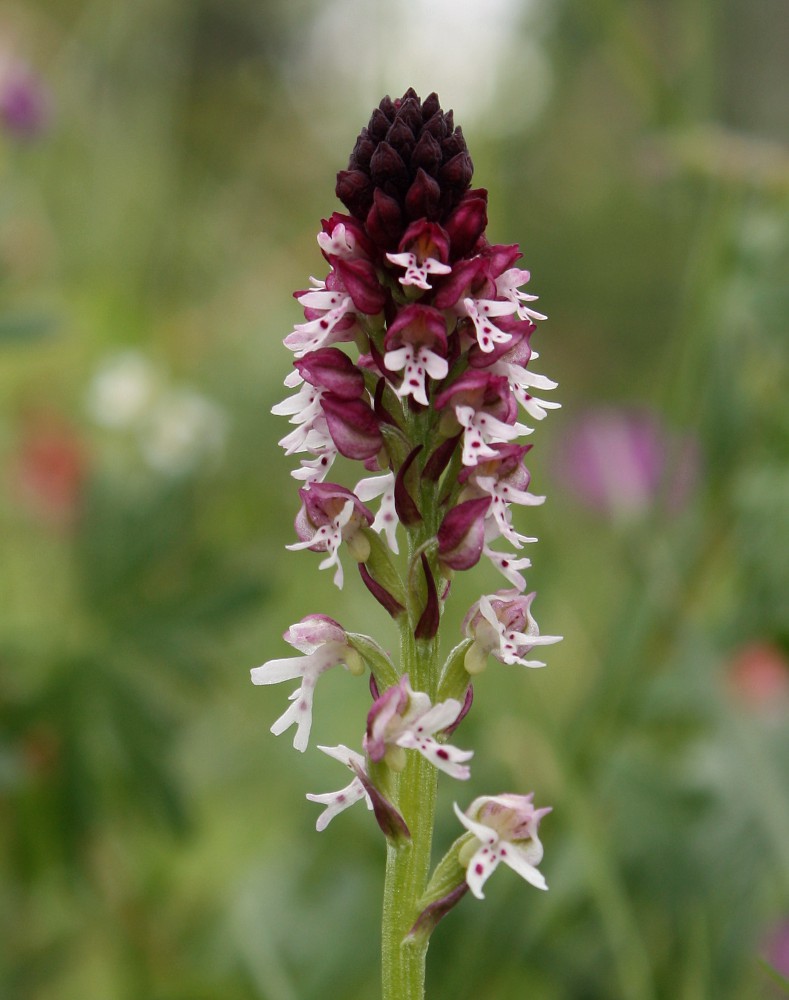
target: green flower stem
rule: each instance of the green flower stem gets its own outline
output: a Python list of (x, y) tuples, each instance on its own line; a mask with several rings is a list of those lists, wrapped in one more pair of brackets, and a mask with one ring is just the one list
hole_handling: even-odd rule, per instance
[[(388, 844), (384, 894), (382, 929), (382, 1000), (423, 1000), (425, 993), (425, 964), (428, 941), (404, 941), (419, 915), (418, 904), (426, 889), (430, 873), (431, 850), (436, 806), (438, 770), (420, 754), (409, 751), (405, 769), (396, 777), (396, 803), (410, 831), (411, 841), (400, 846)], [(414, 638), (414, 629), (421, 613), (414, 589), (407, 591), (408, 614), (401, 625), (401, 671), (408, 674), (413, 688), (436, 700), (440, 668), (438, 635), (432, 641), (419, 641)], [(436, 490), (433, 484), (423, 484), (419, 500), (423, 521), (408, 531), (409, 566), (413, 564), (420, 547), (436, 533), (438, 519)], [(409, 440), (425, 444), (429, 439), (430, 411), (415, 412), (408, 410), (407, 415)]]
[(402, 847), (388, 846), (384, 896), (382, 934), (382, 1000), (424, 1000), (425, 962), (428, 942), (403, 942), (419, 914), (417, 905), (426, 887), (429, 873), (437, 787), (437, 770), (420, 754), (410, 753), (404, 770), (400, 775), (398, 804), (411, 833), (411, 842)]

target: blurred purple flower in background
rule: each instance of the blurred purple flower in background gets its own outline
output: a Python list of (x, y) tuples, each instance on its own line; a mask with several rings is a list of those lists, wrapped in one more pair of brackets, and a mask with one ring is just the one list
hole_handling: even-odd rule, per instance
[(31, 138), (43, 132), (49, 123), (51, 111), (51, 102), (50, 95), (40, 76), (23, 60), (14, 58), (6, 53), (0, 53), (0, 120), (5, 131), (18, 137)]
[(640, 517), (659, 504), (674, 513), (684, 507), (698, 480), (699, 460), (697, 443), (690, 435), (675, 433), (665, 426), (657, 414), (649, 411), (606, 406), (589, 409), (567, 428), (557, 443), (556, 473), (566, 492), (584, 505), (617, 519), (630, 520)]
[(789, 978), (789, 918), (775, 926), (769, 934), (765, 943), (763, 952), (766, 960), (781, 976)]

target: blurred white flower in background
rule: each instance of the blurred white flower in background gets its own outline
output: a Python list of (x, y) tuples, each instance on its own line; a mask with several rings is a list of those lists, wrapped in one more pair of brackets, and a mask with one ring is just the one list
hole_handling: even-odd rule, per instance
[(219, 405), (190, 386), (170, 383), (162, 369), (138, 351), (128, 350), (108, 358), (100, 365), (88, 387), (86, 398), (86, 410), (97, 425), (108, 430), (127, 433), (134, 441), (141, 456), (150, 469), (166, 475), (182, 475), (194, 471), (208, 462), (215, 461), (223, 451), (227, 430), (227, 415)]
[(99, 426), (114, 429), (127, 429), (141, 421), (150, 409), (158, 388), (159, 374), (151, 361), (138, 352), (130, 350), (107, 358), (100, 366), (89, 385), (87, 396), (87, 408), (90, 415)]
[(336, 139), (337, 122), (364, 118), (386, 93), (397, 97), (411, 86), (423, 97), (436, 90), (445, 109), (456, 107), (460, 113), (456, 125), (498, 135), (517, 132), (531, 124), (545, 107), (552, 89), (551, 65), (539, 38), (549, 8), (536, 0), (409, 0), (408, 4), (371, 3), (367, 0), (328, 0), (308, 25), (298, 24), (296, 49), (283, 69), (292, 84), (292, 100), (305, 105), (306, 121), (320, 133)]

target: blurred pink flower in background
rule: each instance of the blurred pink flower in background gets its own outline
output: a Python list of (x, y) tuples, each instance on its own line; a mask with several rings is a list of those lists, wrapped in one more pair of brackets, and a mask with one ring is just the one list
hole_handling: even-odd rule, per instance
[[(783, 712), (789, 704), (789, 661), (778, 646), (768, 641), (754, 641), (739, 648), (728, 662), (727, 677), (730, 692), (736, 703), (754, 711)], [(789, 924), (787, 924), (787, 955), (789, 959)]]
[(0, 51), (0, 120), (6, 132), (21, 137), (33, 137), (45, 130), (50, 120), (51, 112), (51, 97), (41, 77), (25, 61)]
[(71, 527), (78, 513), (80, 493), (87, 469), (86, 449), (76, 430), (59, 415), (45, 412), (34, 414), (28, 417), (21, 431), (17, 453), (11, 464), (11, 488), (15, 499), (39, 520), (57, 527)]
[(633, 520), (659, 505), (670, 511), (678, 511), (687, 502), (698, 481), (699, 459), (697, 443), (690, 435), (672, 432), (662, 422), (658, 415), (649, 411), (607, 406), (590, 408), (567, 427), (557, 443), (556, 473), (565, 491), (583, 505), (618, 519)]

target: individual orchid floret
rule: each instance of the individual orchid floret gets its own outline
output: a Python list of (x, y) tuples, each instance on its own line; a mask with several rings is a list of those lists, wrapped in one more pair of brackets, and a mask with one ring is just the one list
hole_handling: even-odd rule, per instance
[(515, 305), (515, 311), (520, 319), (537, 320), (546, 320), (546, 316), (530, 308), (526, 303), (536, 301), (538, 296), (519, 291), (520, 286), (527, 283), (530, 279), (530, 271), (516, 268), (509, 268), (496, 279), (496, 289), (498, 294)]
[[(340, 342), (353, 340), (356, 329), (356, 318), (352, 299), (345, 289), (338, 287), (330, 287), (329, 279), (325, 282), (311, 277), (312, 288), (304, 292), (296, 293), (296, 298), (305, 309), (307, 322), (296, 325), (292, 333), (285, 337), (283, 343), (299, 358), (312, 351)], [(332, 271), (330, 279), (336, 277)]]
[(523, 596), (515, 589), (481, 597), (470, 609), (463, 622), (463, 632), (473, 641), (465, 656), (465, 669), (472, 675), (483, 671), (489, 654), (505, 664), (518, 664), (528, 667), (543, 667), (543, 662), (524, 659), (524, 655), (536, 646), (553, 644), (561, 640), (561, 636), (542, 636), (530, 610), (535, 594)]
[(371, 525), (374, 519), (372, 514), (350, 490), (336, 484), (315, 482), (298, 491), (303, 503), (295, 520), (295, 528), (300, 541), (285, 547), (291, 550), (310, 549), (314, 551), (327, 552), (328, 556), (318, 566), (322, 569), (336, 566), (334, 584), (341, 589), (343, 584), (343, 570), (339, 558), (339, 549), (342, 542), (347, 542), (357, 562), (363, 562), (369, 555), (369, 544), (360, 531), (363, 525)]
[(400, 252), (396, 254), (387, 253), (386, 257), (391, 262), (406, 269), (405, 275), (398, 280), (404, 286), (410, 285), (429, 291), (431, 287), (427, 276), (431, 274), (443, 275), (451, 273), (452, 267), (447, 263), (450, 247), (449, 237), (441, 226), (423, 219), (411, 225), (404, 235), (400, 245)]
[(465, 764), (473, 755), (473, 751), (464, 751), (438, 741), (434, 736), (453, 724), (464, 709), (461, 703), (453, 698), (432, 705), (428, 695), (411, 689), (408, 675), (403, 675), (398, 684), (387, 689), (375, 701), (369, 712), (364, 747), (371, 760), (377, 763), (385, 760), (388, 766), (400, 771), (406, 762), (402, 750), (415, 749), (435, 766), (453, 777), (463, 780), (470, 778), (470, 769)]
[(500, 443), (492, 446), (495, 456), (474, 466), (464, 467), (459, 476), (459, 481), (465, 485), (461, 500), (471, 496), (488, 495), (492, 501), (486, 517), (495, 524), (494, 530), (488, 532), (490, 539), (501, 535), (517, 548), (533, 539), (516, 531), (512, 523), (511, 504), (533, 506), (542, 504), (546, 498), (527, 492), (531, 477), (522, 462), (523, 456), (529, 451), (531, 446)]
[(307, 793), (306, 799), (326, 806), (316, 822), (316, 828), (319, 832), (325, 829), (334, 817), (358, 801), (364, 799), (369, 810), (373, 810), (373, 804), (359, 776), (359, 772), (364, 770), (365, 758), (342, 744), (334, 747), (318, 746), (321, 751), (339, 761), (355, 773), (349, 785), (335, 792), (317, 794)]
[(374, 254), (375, 249), (366, 235), (362, 226), (353, 217), (334, 212), (328, 220), (322, 220), (322, 232), (317, 235), (317, 241), (324, 254), (331, 262), (331, 258), (351, 259), (359, 257), (368, 259)]
[(364, 757), (343, 745), (333, 747), (319, 746), (320, 750), (344, 764), (354, 773), (354, 778), (349, 785), (335, 792), (319, 794), (307, 794), (307, 799), (325, 805), (325, 809), (318, 818), (316, 825), (317, 831), (322, 831), (335, 816), (361, 799), (365, 799), (368, 809), (372, 810), (381, 829), (390, 841), (396, 844), (400, 844), (410, 839), (410, 832), (402, 816), (388, 799), (384, 797), (372, 781), (366, 770), (366, 762)]
[(306, 617), (289, 628), (284, 635), (285, 640), (304, 655), (271, 660), (251, 670), (251, 681), (257, 685), (268, 685), (301, 678), (301, 684), (290, 697), (291, 705), (271, 727), (271, 732), (277, 736), (293, 725), (297, 726), (293, 746), (303, 752), (308, 744), (312, 721), (312, 710), (314, 691), (319, 676), (334, 666), (344, 664), (354, 675), (364, 672), (364, 663), (359, 653), (348, 642), (345, 630), (335, 621), (327, 616), (314, 614)]
[(548, 888), (542, 873), (536, 867), (543, 858), (543, 848), (538, 836), (538, 829), (541, 818), (551, 811), (550, 807), (535, 809), (532, 802), (533, 795), (502, 794), (497, 796), (482, 796), (475, 799), (464, 814), (455, 803), (454, 808), (459, 820), (473, 836), (460, 850), (459, 860), (466, 868), (466, 880), (473, 895), (479, 899), (485, 898), (481, 888), (502, 861), (533, 886), (544, 890)]
[(379, 497), (381, 498), (378, 512), (371, 526), (374, 531), (385, 535), (389, 547), (396, 555), (399, 551), (396, 533), (398, 522), (394, 496), (395, 486), (395, 475), (391, 471), (379, 476), (369, 477), (359, 481), (354, 488), (354, 492), (359, 499), (366, 503)]
[[(466, 466), (473, 466), (484, 460), (496, 458), (495, 444), (511, 441), (519, 436), (531, 433), (531, 429), (517, 422), (517, 405), (511, 393), (507, 379), (485, 370), (470, 369), (435, 398), (436, 409), (451, 409), (454, 414), (454, 426), (463, 428), (462, 464)], [(452, 421), (450, 416), (447, 430), (452, 431)]]
[[(538, 357), (537, 353), (531, 350), (528, 339), (524, 338), (512, 344), (510, 348), (499, 356), (489, 369), (492, 373), (505, 377), (515, 398), (532, 418), (538, 420), (544, 419), (548, 410), (560, 408), (561, 404), (534, 397), (531, 390), (549, 391), (557, 387), (557, 383), (543, 375), (528, 370), (526, 366), (530, 360)], [(477, 360), (470, 358), (472, 364)]]
[(443, 314), (434, 308), (418, 304), (413, 304), (404, 308), (388, 328), (385, 341), (384, 365), (390, 371), (403, 371), (402, 383), (395, 391), (400, 398), (410, 395), (420, 404), (427, 406), (426, 378), (444, 379), (448, 372), (448, 363), (445, 356), (447, 344), (446, 324)]

